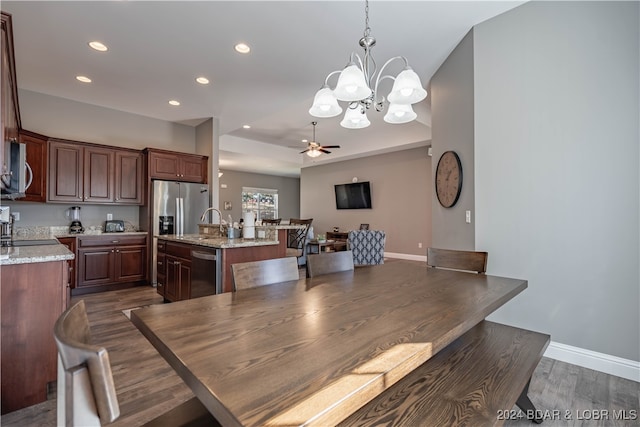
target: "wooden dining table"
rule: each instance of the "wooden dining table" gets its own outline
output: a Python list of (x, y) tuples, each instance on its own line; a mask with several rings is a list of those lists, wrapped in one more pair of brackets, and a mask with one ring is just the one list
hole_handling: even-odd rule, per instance
[(395, 261), (380, 265), (360, 267), (353, 270), (162, 305), (155, 305), (132, 311), (131, 320), (176, 371), (199, 399), (223, 426), (255, 426), (335, 425), (429, 359), (527, 287), (527, 280), (522, 280), (431, 268), (415, 262)]

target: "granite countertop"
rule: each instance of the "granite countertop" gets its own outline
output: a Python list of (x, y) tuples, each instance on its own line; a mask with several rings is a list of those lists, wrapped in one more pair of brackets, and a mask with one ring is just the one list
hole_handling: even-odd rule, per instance
[(75, 237), (98, 236), (106, 236), (113, 237), (131, 235), (144, 235), (149, 234), (145, 231), (126, 231), (124, 232), (89, 232), (73, 234), (67, 233), (59, 234), (61, 233), (56, 233), (52, 238), (61, 237)]
[(56, 244), (52, 245), (32, 246), (10, 247), (0, 247), (0, 266), (16, 264), (36, 263), (69, 260), (74, 259), (75, 255), (65, 246), (61, 244)]
[(232, 239), (216, 237), (210, 237), (206, 235), (194, 234), (190, 234), (182, 236), (168, 235), (162, 235), (154, 236), (161, 240), (171, 241), (197, 245), (205, 247), (224, 249), (228, 248), (251, 247), (260, 246), (279, 245), (279, 240), (255, 239), (244, 239), (242, 238)]

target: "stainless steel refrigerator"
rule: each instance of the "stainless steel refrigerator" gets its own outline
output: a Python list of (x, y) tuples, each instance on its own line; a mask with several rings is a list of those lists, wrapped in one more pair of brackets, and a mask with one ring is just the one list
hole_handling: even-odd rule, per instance
[(209, 193), (207, 185), (201, 184), (154, 180), (153, 184), (152, 221), (153, 227), (152, 264), (152, 284), (157, 285), (157, 240), (156, 235), (172, 235), (181, 236), (185, 234), (199, 234), (198, 225), (202, 214), (209, 206)]

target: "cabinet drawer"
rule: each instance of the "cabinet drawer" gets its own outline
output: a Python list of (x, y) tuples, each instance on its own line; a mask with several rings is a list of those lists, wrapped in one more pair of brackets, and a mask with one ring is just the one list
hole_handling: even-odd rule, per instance
[(161, 252), (165, 252), (166, 250), (166, 242), (158, 239), (157, 244), (157, 249), (159, 253)]
[(115, 236), (83, 237), (78, 237), (78, 243), (79, 247), (90, 247), (111, 246), (118, 245), (116, 246), (129, 245), (146, 245), (146, 235), (132, 236)]
[(192, 259), (191, 258), (191, 245), (187, 245), (170, 242), (167, 242), (165, 248), (166, 254), (171, 255), (188, 260)]

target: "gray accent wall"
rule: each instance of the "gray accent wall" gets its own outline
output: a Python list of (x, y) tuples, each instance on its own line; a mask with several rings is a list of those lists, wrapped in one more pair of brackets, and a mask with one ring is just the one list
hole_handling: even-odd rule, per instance
[[(313, 218), (314, 233), (325, 233), (338, 226), (341, 231), (358, 229), (361, 223), (369, 223), (371, 229), (382, 230), (386, 232), (385, 252), (422, 256), (426, 257), (426, 249), (431, 243), (431, 201), (432, 193), (431, 160), (426, 146), (412, 149), (355, 159), (302, 168), (300, 182), (301, 190), (301, 215), (305, 218)], [(334, 185), (338, 184), (351, 183), (355, 176), (360, 182), (369, 181), (371, 186), (372, 209), (336, 210)], [(417, 247), (422, 242), (422, 248)]]
[[(242, 200), (241, 196), (243, 187), (248, 187), (272, 189), (278, 189), (279, 209), (279, 215), (283, 221), (300, 217), (300, 178), (294, 178), (227, 170), (220, 169), (223, 173), (219, 180), (220, 184), (219, 195), (219, 207), (225, 220), (230, 214), (234, 221), (238, 221), (242, 216)], [(224, 201), (231, 202), (232, 210), (224, 210)], [(217, 220), (212, 220), (217, 223)]]
[[(431, 105), (438, 105), (437, 109), (432, 109), (432, 138), (433, 168), (431, 176), (434, 183), (438, 161), (445, 151), (454, 150), (458, 155), (462, 164), (463, 178), (462, 187), (459, 199), (455, 205), (445, 209), (438, 201), (435, 189), (432, 193), (433, 239), (432, 245), (439, 248), (465, 250), (475, 250), (474, 190), (474, 106), (473, 29), (464, 38), (434, 75), (431, 81)], [(472, 219), (470, 224), (465, 222), (467, 209), (471, 211)]]
[[(552, 341), (639, 362), (640, 358), (640, 129), (639, 2), (530, 2), (475, 27), (473, 45), (474, 92), (467, 100), (474, 105), (475, 202), (475, 247), (489, 252), (488, 273), (528, 279), (529, 288), (491, 316), (492, 320), (551, 334)], [(453, 120), (454, 111), (440, 111), (441, 105), (435, 97), (432, 104), (434, 140), (442, 120)], [(434, 231), (444, 220), (434, 218)]]

